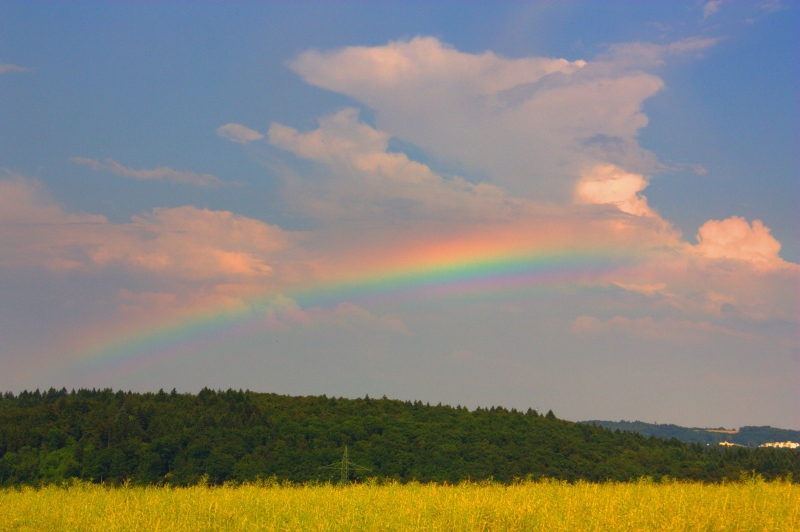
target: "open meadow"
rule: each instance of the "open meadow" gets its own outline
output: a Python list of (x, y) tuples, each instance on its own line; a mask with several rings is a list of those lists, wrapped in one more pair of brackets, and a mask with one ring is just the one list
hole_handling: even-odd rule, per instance
[(67, 487), (7, 489), (0, 491), (0, 529), (9, 531), (48, 530), (79, 531), (316, 530), (349, 531), (369, 530), (538, 531), (595, 530), (602, 531), (673, 531), (682, 530), (725, 531), (800, 531), (800, 485), (784, 481), (765, 482), (758, 477), (740, 482), (717, 484), (642, 481), (630, 483), (569, 483), (557, 481), (525, 482), (508, 485), (489, 483), (463, 483), (459, 485), (374, 483), (340, 486), (329, 484), (306, 485), (248, 484), (239, 486), (170, 488), (166, 487), (107, 487), (79, 482)]

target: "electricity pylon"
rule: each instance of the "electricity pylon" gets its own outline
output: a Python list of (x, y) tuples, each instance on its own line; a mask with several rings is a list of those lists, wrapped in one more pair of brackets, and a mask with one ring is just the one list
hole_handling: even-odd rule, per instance
[(345, 446), (342, 459), (340, 464), (333, 464), (319, 468), (324, 469), (340, 470), (340, 482), (345, 483), (349, 482), (350, 473), (351, 469), (353, 472), (360, 471), (369, 471), (370, 469), (354, 463), (349, 460), (348, 446)]

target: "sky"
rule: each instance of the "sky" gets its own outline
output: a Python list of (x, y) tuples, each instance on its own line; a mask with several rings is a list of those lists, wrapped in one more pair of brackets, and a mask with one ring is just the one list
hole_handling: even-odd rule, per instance
[(800, 430), (800, 233), (798, 229), (800, 49), (798, 4), (776, 0), (713, 2), (448, 2), (94, 3), (0, 2), (0, 390), (89, 387), (142, 391), (234, 388), (285, 394), (386, 397), (456, 405), (548, 410), (565, 419), (635, 420), (703, 427), (766, 425)]

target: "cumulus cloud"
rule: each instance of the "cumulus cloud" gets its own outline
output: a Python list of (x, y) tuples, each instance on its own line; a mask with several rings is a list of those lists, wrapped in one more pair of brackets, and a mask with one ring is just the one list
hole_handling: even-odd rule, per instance
[[(722, 264), (718, 254), (703, 251), (710, 241), (699, 247), (686, 243), (676, 229), (649, 207), (642, 193), (648, 183), (646, 175), (629, 172), (616, 165), (598, 164), (587, 168), (574, 188), (574, 206), (541, 205), (510, 197), (499, 188), (487, 185), (483, 195), (476, 185), (440, 176), (425, 165), (409, 160), (404, 154), (388, 152), (388, 134), (359, 121), (356, 109), (346, 109), (319, 120), (319, 128), (306, 133), (275, 123), (268, 132), (270, 143), (305, 159), (320, 163), (324, 171), (303, 181), (293, 202), (314, 201), (309, 211), (327, 222), (305, 242), (325, 259), (327, 272), (335, 278), (340, 272), (354, 272), (364, 268), (400, 267), (411, 259), (429, 256), (432, 261), (519, 252), (523, 250), (600, 248), (613, 255), (636, 257), (634, 266), (615, 271), (588, 275), (580, 282), (598, 287), (611, 285), (647, 297), (634, 303), (644, 309), (666, 309), (699, 321), (734, 317), (747, 320), (796, 319), (797, 312), (790, 287), (794, 274), (768, 275), (745, 261), (738, 265)], [(396, 201), (403, 200), (404, 224), (398, 224)], [(352, 220), (355, 225), (343, 224), (341, 220)]]
[(626, 172), (616, 166), (607, 164), (595, 166), (585, 173), (577, 183), (575, 195), (575, 201), (579, 204), (613, 204), (623, 212), (639, 216), (654, 216), (653, 212), (648, 205), (646, 198), (639, 193), (647, 187), (648, 183), (644, 176)]
[(764, 225), (761, 220), (753, 220), (752, 226), (743, 218), (734, 216), (724, 220), (709, 220), (698, 230), (696, 250), (704, 256), (713, 259), (730, 259), (747, 262), (757, 266), (767, 268), (778, 267), (788, 264), (778, 256), (781, 245), (770, 233), (770, 229)]
[[(377, 128), (416, 145), (442, 160), (452, 161), (503, 186), (511, 194), (536, 199), (568, 201), (583, 168), (607, 162), (621, 165), (627, 170), (646, 174), (658, 169), (655, 157), (637, 144), (636, 135), (648, 122), (641, 110), (643, 102), (663, 88), (663, 80), (641, 70), (643, 64), (650, 64), (667, 55), (699, 50), (714, 43), (709, 39), (690, 39), (667, 45), (636, 45), (617, 47), (595, 61), (570, 61), (555, 58), (531, 57), (510, 60), (490, 52), (479, 54), (463, 53), (428, 36), (375, 47), (350, 47), (330, 52), (308, 51), (301, 54), (291, 65), (308, 83), (353, 97), (375, 110)], [(647, 59), (632, 61), (634, 56)]]
[(256, 141), (264, 138), (264, 135), (254, 130), (240, 124), (232, 123), (228, 123), (218, 128), (217, 133), (220, 137), (245, 145), (250, 142)]
[(364, 96), (370, 93), (369, 87), (381, 86), (391, 88), (407, 85), (427, 86), (441, 90), (452, 87), (460, 81), (470, 86), (474, 94), (487, 95), (512, 88), (524, 83), (534, 82), (549, 74), (556, 72), (572, 72), (584, 66), (584, 61), (570, 62), (566, 60), (533, 57), (513, 60), (500, 57), (489, 51), (479, 55), (461, 53), (431, 37), (418, 37), (408, 41), (394, 41), (385, 46), (371, 47), (348, 47), (337, 51), (325, 53), (314, 51), (304, 52), (291, 66), (312, 84), (329, 85), (331, 89), (344, 92), (352, 89), (355, 85), (364, 84)]
[(267, 256), (287, 246), (288, 242), (285, 234), (279, 228), (226, 211), (212, 211), (189, 206), (168, 209), (156, 209), (142, 216), (134, 216), (127, 228), (132, 234), (122, 246), (109, 243), (91, 254), (93, 262), (100, 265), (114, 261), (120, 261), (133, 267), (191, 280), (214, 278), (258, 277), (271, 275), (273, 270)]
[(92, 215), (65, 213), (51, 197), (41, 183), (7, 171), (5, 179), (0, 179), (0, 223), (7, 227), (19, 224), (34, 226), (40, 225), (63, 224), (73, 225), (106, 223), (106, 217), (99, 215)]
[[(676, 312), (697, 321), (709, 320), (762, 323), (767, 322), (800, 322), (800, 307), (798, 303), (798, 288), (800, 284), (800, 265), (784, 261), (778, 254), (781, 245), (758, 219), (751, 224), (742, 218), (734, 217), (723, 221), (710, 220), (699, 229), (697, 246), (680, 241), (665, 242), (662, 247), (653, 246), (646, 252), (647, 241), (654, 242), (654, 234), (641, 233), (637, 246), (641, 254), (641, 262), (632, 267), (610, 275), (609, 283), (630, 292), (647, 296), (647, 300), (639, 300), (638, 305), (645, 304), (656, 312)], [(643, 217), (633, 219), (645, 221), (651, 218)]]
[(138, 170), (126, 167), (110, 158), (101, 161), (89, 158), (75, 157), (69, 159), (75, 163), (87, 166), (96, 171), (107, 171), (117, 175), (138, 180), (163, 180), (183, 184), (212, 188), (224, 186), (225, 182), (210, 174), (199, 174), (189, 171), (181, 171), (162, 166), (151, 170), (144, 169)]
[(19, 177), (0, 181), (0, 264), (7, 267), (40, 267), (52, 270), (96, 271), (115, 266), (155, 275), (159, 278), (183, 281), (220, 283), (271, 278), (276, 276), (275, 267), (286, 269), (288, 264), (276, 266), (280, 252), (292, 248), (297, 237), (274, 226), (226, 211), (212, 211), (189, 206), (168, 209), (158, 208), (131, 219), (129, 223), (113, 224), (101, 216), (68, 213), (47, 197), (39, 183)]
[(348, 108), (319, 120), (319, 128), (306, 134), (277, 123), (271, 125), (268, 134), (270, 143), (299, 157), (321, 163), (337, 177), (335, 181), (304, 182), (301, 191), (293, 200), (308, 205), (312, 201), (314, 214), (320, 215), (326, 212), (341, 217), (372, 215), (418, 216), (422, 214), (449, 217), (467, 214), (474, 217), (501, 217), (513, 211), (515, 204), (499, 187), (488, 184), (472, 184), (459, 177), (445, 178), (432, 171), (428, 166), (409, 159), (405, 154), (389, 152), (389, 135), (359, 121), (358, 109)]

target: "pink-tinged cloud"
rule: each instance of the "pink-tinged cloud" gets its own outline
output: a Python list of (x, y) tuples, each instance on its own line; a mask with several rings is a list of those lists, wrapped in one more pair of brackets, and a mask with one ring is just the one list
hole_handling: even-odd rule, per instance
[[(651, 209), (642, 193), (648, 183), (646, 177), (607, 163), (588, 167), (576, 184), (573, 206), (544, 205), (513, 198), (498, 187), (486, 184), (485, 194), (476, 193), (479, 188), (442, 178), (425, 165), (409, 160), (404, 154), (388, 153), (388, 134), (358, 121), (357, 111), (348, 109), (320, 120), (320, 128), (306, 133), (274, 123), (269, 131), (270, 142), (300, 157), (318, 162), (324, 167), (319, 179), (301, 181), (300, 196), (290, 196), (292, 204), (304, 203), (307, 212), (325, 221), (323, 226), (307, 237), (306, 244), (319, 258), (318, 271), (324, 278), (335, 279), (347, 272), (354, 274), (415, 264), (482, 256), (509, 255), (520, 251), (602, 249), (612, 253), (634, 254), (640, 259), (636, 267), (583, 279), (584, 284), (616, 287), (649, 298), (639, 303), (644, 308), (669, 309), (697, 320), (720, 319), (732, 313), (746, 320), (795, 319), (798, 311), (793, 303), (792, 272), (776, 275), (752, 268), (749, 261), (733, 267), (705, 254), (686, 242), (675, 228)], [(388, 206), (400, 201), (413, 216), (397, 216)]]
[(774, 268), (789, 265), (778, 256), (782, 245), (770, 234), (770, 229), (763, 224), (761, 220), (754, 219), (751, 226), (744, 218), (734, 216), (724, 220), (709, 220), (698, 230), (696, 250), (706, 257), (713, 259), (728, 259), (747, 262), (761, 268)]
[(263, 139), (264, 135), (254, 130), (240, 124), (232, 123), (228, 123), (218, 128), (217, 133), (220, 137), (245, 145), (251, 142)]
[(0, 63), (0, 74), (4, 74), (17, 72), (19, 73), (30, 72), (33, 70), (29, 68), (7, 63)]
[[(712, 322), (731, 316), (748, 321), (797, 320), (797, 264), (779, 268), (753, 268), (752, 252), (747, 260), (734, 260), (715, 250), (724, 239), (701, 228), (701, 243), (691, 247), (669, 223), (653, 212), (633, 209), (647, 205), (639, 194), (645, 178), (613, 168), (586, 174), (595, 185), (583, 194), (592, 204), (563, 206), (539, 205), (515, 199), (515, 209), (506, 209), (511, 199), (494, 186), (495, 195), (482, 196), (469, 187), (454, 186), (426, 166), (386, 151), (386, 135), (359, 122), (351, 111), (321, 120), (319, 129), (304, 134), (282, 125), (271, 130), (271, 142), (328, 168), (331, 187), (320, 199), (339, 207), (346, 200), (362, 209), (358, 217), (321, 217), (321, 226), (303, 236), (231, 212), (202, 210), (191, 206), (153, 210), (116, 225), (102, 217), (64, 212), (35, 182), (21, 178), (0, 181), (0, 265), (11, 270), (37, 268), (90, 274), (116, 270), (138, 280), (136, 292), (123, 282), (115, 291), (121, 320), (146, 321), (207, 308), (241, 308), (257, 294), (289, 293), (299, 287), (370, 277), (379, 273), (434, 268), (441, 264), (465, 264), (488, 257), (570, 253), (592, 250), (636, 259), (622, 270), (589, 270), (572, 280), (576, 287), (608, 287), (609, 304), (621, 297), (620, 289), (633, 295), (637, 313), (672, 312), (691, 322)], [(399, 199), (418, 203), (417, 216), (402, 218), (378, 208)], [(281, 311), (276, 323), (285, 326), (322, 316)], [(741, 221), (750, 232), (771, 237), (765, 227)], [(774, 243), (754, 256), (778, 257)]]
[[(488, 51), (481, 54), (462, 53), (432, 37), (417, 37), (409, 41), (394, 41), (385, 46), (369, 47), (350, 47), (327, 53), (309, 51), (300, 55), (291, 66), (307, 79), (309, 83), (330, 85), (330, 89), (344, 92), (359, 84), (363, 84), (365, 93), (370, 90), (368, 86), (382, 86), (386, 87), (413, 86), (437, 87), (441, 90), (452, 88), (460, 82), (468, 85), (471, 91), (477, 94), (488, 95), (526, 83), (531, 83), (555, 72), (570, 73), (586, 65), (585, 61), (570, 62), (566, 60), (535, 57), (516, 59), (506, 59)], [(422, 94), (423, 98), (431, 96)]]
[(7, 179), (0, 179), (0, 224), (7, 228), (17, 224), (34, 226), (56, 224), (102, 224), (108, 222), (104, 216), (96, 215), (66, 213), (61, 208), (50, 196), (48, 192), (39, 181), (27, 179), (14, 173), (7, 173)]
[(719, 43), (720, 38), (696, 37), (690, 37), (662, 45), (648, 42), (633, 42), (616, 44), (609, 46), (608, 51), (601, 55), (599, 59), (608, 61), (610, 66), (617, 68), (624, 66), (629, 68), (638, 67), (642, 68), (662, 65), (667, 57), (671, 56), (698, 53)]
[(74, 270), (91, 271), (114, 266), (121, 266), (132, 271), (148, 272), (163, 279), (172, 279), (184, 281), (222, 283), (275, 277), (276, 262), (280, 253), (293, 248), (297, 237), (274, 226), (226, 211), (212, 211), (189, 206), (168, 209), (160, 208), (132, 218), (130, 222), (121, 224), (110, 223), (102, 216), (67, 213), (50, 199), (36, 182), (20, 178), (0, 181), (0, 264), (9, 267), (41, 267), (53, 270)]
[(323, 218), (345, 218), (385, 216), (440, 218), (469, 217), (476, 219), (509, 217), (521, 203), (510, 198), (501, 189), (488, 183), (472, 184), (459, 177), (443, 178), (425, 165), (409, 159), (405, 154), (389, 152), (389, 135), (359, 121), (357, 109), (349, 108), (319, 119), (319, 128), (306, 133), (274, 122), (268, 132), (270, 144), (293, 153), (299, 157), (322, 163), (336, 178), (332, 180), (307, 180), (300, 183), (290, 183), (295, 189), (288, 199), (297, 206), (303, 206), (306, 213)]
[(640, 194), (648, 185), (647, 180), (641, 175), (627, 172), (613, 165), (604, 164), (595, 166), (583, 174), (576, 186), (575, 201), (579, 204), (613, 204), (623, 212), (639, 216), (654, 216), (653, 212), (648, 205), (646, 198)]
[(107, 171), (117, 175), (138, 180), (163, 180), (175, 183), (192, 185), (201, 187), (212, 188), (224, 186), (225, 182), (210, 174), (199, 174), (189, 171), (182, 171), (163, 166), (150, 170), (146, 169), (138, 170), (126, 167), (110, 158), (101, 161), (94, 159), (78, 157), (74, 157), (69, 160), (75, 163), (87, 166), (96, 171)]
[(707, 18), (719, 12), (720, 6), (723, 2), (723, 0), (710, 0), (704, 4), (703, 9), (703, 19)]
[(270, 275), (273, 269), (269, 264), (268, 256), (288, 246), (287, 235), (279, 228), (225, 211), (213, 211), (187, 206), (171, 209), (156, 209), (145, 215), (133, 217), (128, 228), (139, 234), (128, 243), (121, 246), (108, 245), (93, 255), (94, 262), (100, 264), (111, 261), (122, 261), (129, 265), (186, 279), (231, 278)]
[(398, 41), (375, 47), (350, 47), (330, 52), (307, 51), (299, 56), (291, 65), (308, 83), (354, 97), (376, 111), (378, 129), (417, 145), (437, 157), (489, 175), (494, 183), (502, 185), (510, 193), (528, 198), (569, 200), (582, 168), (610, 162), (633, 172), (651, 172), (658, 166), (652, 154), (638, 146), (635, 137), (648, 120), (641, 110), (642, 102), (664, 87), (659, 77), (641, 71), (638, 65), (630, 68), (628, 59), (606, 59), (592, 62), (536, 57), (508, 59), (489, 52), (478, 54), (463, 53), (432, 38), (417, 38), (407, 41)]

